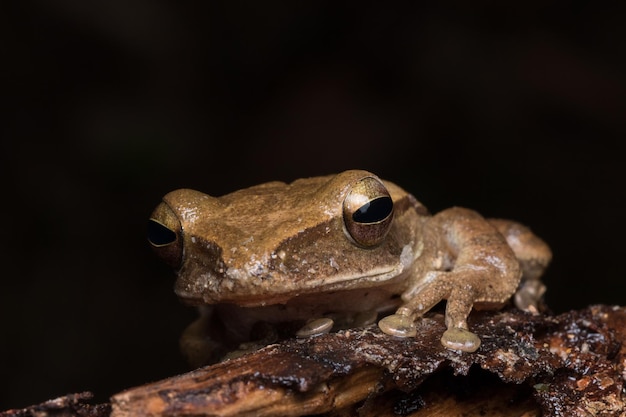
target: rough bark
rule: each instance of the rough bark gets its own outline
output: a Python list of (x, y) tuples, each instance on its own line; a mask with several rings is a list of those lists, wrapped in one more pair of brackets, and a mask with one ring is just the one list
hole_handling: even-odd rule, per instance
[(626, 416), (626, 406), (623, 392), (626, 360), (626, 308), (598, 305), (556, 316), (548, 315), (533, 316), (513, 309), (496, 312), (473, 312), (469, 325), (482, 339), (482, 347), (476, 353), (464, 353), (443, 349), (438, 340), (444, 328), (442, 314), (430, 314), (420, 322), (417, 338), (399, 339), (383, 334), (375, 326), (338, 332), (307, 339), (290, 339), (234, 359), (124, 391), (112, 397), (110, 404), (90, 405), (84, 394), (65, 397), (22, 410), (9, 410), (0, 416), (133, 416), (300, 416), (313, 414), (331, 416), (477, 416), (482, 415), (517, 416)]

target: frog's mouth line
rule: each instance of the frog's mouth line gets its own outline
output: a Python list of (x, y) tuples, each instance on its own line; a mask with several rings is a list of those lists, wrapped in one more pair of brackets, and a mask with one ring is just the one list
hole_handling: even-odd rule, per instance
[(365, 275), (356, 275), (352, 276), (344, 275), (335, 276), (331, 279), (327, 278), (310, 280), (304, 285), (299, 288), (288, 287), (283, 290), (276, 291), (276, 288), (266, 287), (259, 287), (257, 292), (252, 291), (244, 295), (232, 291), (224, 286), (220, 291), (201, 294), (195, 294), (182, 290), (176, 290), (177, 295), (188, 305), (200, 305), (230, 303), (245, 307), (254, 307), (279, 304), (284, 304), (296, 298), (318, 294), (341, 292), (350, 292), (356, 290), (374, 289), (384, 287), (398, 288), (402, 286), (408, 272), (401, 264), (396, 266)]
[(368, 274), (364, 275), (356, 275), (352, 276), (348, 275), (340, 275), (319, 279), (314, 279), (307, 281), (306, 289), (315, 290), (324, 290), (327, 288), (332, 291), (337, 286), (350, 288), (357, 286), (361, 288), (369, 286), (375, 287), (397, 278), (401, 278), (404, 274), (402, 274), (403, 270), (403, 264), (395, 267), (372, 271)]
[[(393, 265), (370, 270), (368, 274), (339, 274), (318, 278), (311, 274), (307, 277), (301, 278), (296, 281), (284, 278), (278, 281), (273, 281), (241, 271), (239, 275), (232, 270), (229, 277), (216, 280), (207, 274), (202, 277), (196, 277), (192, 281), (195, 287), (185, 288), (177, 287), (175, 291), (179, 298), (188, 305), (200, 305), (226, 303), (233, 303), (242, 306), (259, 306), (285, 303), (297, 297), (325, 293), (351, 291), (358, 289), (389, 287), (396, 291), (401, 291), (405, 284), (416, 254), (410, 245), (406, 245), (403, 250), (398, 263)], [(276, 282), (281, 282), (287, 285), (277, 285)]]

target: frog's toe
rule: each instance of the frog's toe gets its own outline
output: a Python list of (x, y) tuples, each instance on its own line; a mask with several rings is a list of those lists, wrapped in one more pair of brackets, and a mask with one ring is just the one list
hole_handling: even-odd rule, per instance
[(513, 298), (517, 308), (523, 311), (529, 312), (535, 315), (539, 314), (539, 305), (542, 297), (546, 290), (546, 286), (539, 280), (527, 280), (520, 285), (520, 287), (515, 294)]
[(381, 319), (378, 324), (379, 328), (386, 334), (398, 337), (415, 337), (417, 332), (414, 321), (409, 316), (394, 314)]
[(477, 350), (481, 343), (480, 338), (475, 334), (468, 330), (456, 327), (452, 327), (445, 331), (441, 338), (441, 342), (444, 347), (454, 350), (460, 350), (466, 352), (473, 352)]
[(226, 352), (225, 347), (221, 344), (208, 338), (188, 338), (183, 337), (180, 341), (180, 349), (187, 362), (194, 368), (218, 362)]
[(321, 335), (329, 332), (332, 328), (334, 324), (333, 320), (329, 318), (320, 318), (311, 320), (296, 332), (296, 336), (299, 338), (304, 338), (308, 337)]

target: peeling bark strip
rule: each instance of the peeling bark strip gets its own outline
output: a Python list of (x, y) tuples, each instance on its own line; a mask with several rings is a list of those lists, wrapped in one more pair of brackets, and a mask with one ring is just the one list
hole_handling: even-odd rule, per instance
[[(472, 313), (470, 326), (484, 342), (476, 354), (461, 353), (443, 349), (438, 340), (444, 328), (442, 314), (431, 314), (421, 321), (417, 338), (397, 339), (381, 333), (375, 326), (329, 334), (307, 339), (291, 339), (238, 358), (119, 393), (111, 398), (112, 417), (217, 415), (224, 416), (300, 416), (358, 409), (362, 415), (394, 415), (429, 416), (441, 412), (441, 404), (447, 404), (446, 412), (462, 411), (469, 416), (489, 410), (498, 410), (499, 415), (593, 416), (626, 416), (623, 390), (626, 358), (626, 309), (606, 306), (592, 306), (586, 309), (555, 316), (531, 316), (515, 310)], [(450, 381), (478, 381), (469, 383), (462, 391), (471, 393), (468, 399), (449, 389)], [(436, 380), (445, 378), (446, 372), (452, 378), (437, 388)]]

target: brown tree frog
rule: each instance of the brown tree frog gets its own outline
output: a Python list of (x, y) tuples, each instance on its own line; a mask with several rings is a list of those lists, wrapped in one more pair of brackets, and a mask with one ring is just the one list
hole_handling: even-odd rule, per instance
[(303, 337), (320, 334), (335, 328), (346, 328), (377, 322), (383, 332), (393, 336), (410, 337), (415, 335), (417, 320), (441, 301), (446, 299), (445, 322), (447, 328), (440, 341), (448, 349), (471, 352), (479, 348), (480, 338), (468, 329), (467, 318), (473, 308), (500, 308), (512, 297), (517, 308), (536, 313), (545, 288), (539, 279), (552, 257), (549, 247), (523, 225), (508, 220), (486, 219), (470, 209), (454, 207), (432, 215), (413, 195), (367, 171), (351, 170), (335, 175), (301, 179), (291, 183), (271, 182), (240, 190), (217, 198), (189, 189), (180, 189), (167, 194), (152, 214), (149, 223), (149, 242), (160, 257), (178, 271), (174, 290), (185, 303), (203, 306), (201, 318), (185, 331), (181, 343), (193, 364), (204, 363), (245, 342), (274, 335), (274, 327), (289, 328), (288, 323), (298, 323), (291, 333)]

